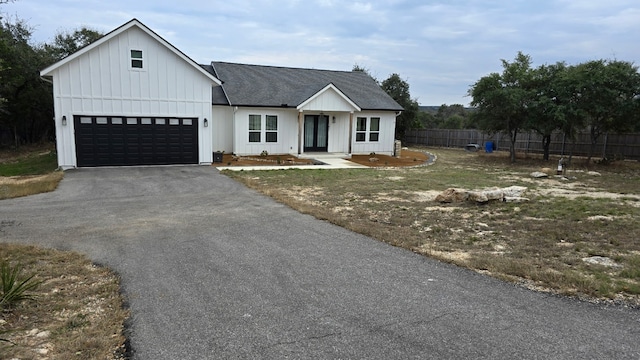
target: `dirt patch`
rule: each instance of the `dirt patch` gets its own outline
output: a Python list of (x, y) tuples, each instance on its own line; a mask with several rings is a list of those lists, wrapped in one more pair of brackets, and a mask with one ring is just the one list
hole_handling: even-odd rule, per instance
[(352, 155), (351, 161), (363, 165), (371, 167), (405, 167), (418, 166), (427, 163), (429, 159), (429, 155), (425, 152), (408, 150), (402, 150), (400, 157), (395, 157), (387, 155), (376, 154), (374, 153), (367, 155)]
[[(232, 154), (223, 154), (222, 162), (211, 164), (216, 167), (221, 166), (285, 166), (312, 165), (316, 162), (312, 159), (303, 159), (290, 154), (268, 155), (263, 156), (259, 155), (249, 156), (236, 156)], [(355, 163), (375, 168), (386, 167), (394, 168), (397, 167), (410, 167), (423, 165), (429, 161), (429, 156), (426, 152), (407, 150), (403, 150), (400, 157), (396, 157), (385, 155), (372, 154), (368, 155), (352, 155), (351, 161)], [(402, 177), (393, 177), (388, 180), (396, 181), (402, 179)]]
[(302, 159), (290, 154), (270, 155), (260, 156), (262, 155), (248, 156), (236, 156), (232, 154), (223, 154), (222, 162), (211, 164), (216, 167), (221, 166), (284, 166), (307, 165), (313, 165), (313, 159)]

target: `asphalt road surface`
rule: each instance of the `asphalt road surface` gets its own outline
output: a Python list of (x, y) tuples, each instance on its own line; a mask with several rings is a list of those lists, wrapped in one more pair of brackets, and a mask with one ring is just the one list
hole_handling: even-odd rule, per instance
[(399, 249), (296, 212), (225, 177), (209, 166), (83, 169), (68, 171), (58, 190), (52, 193), (0, 201), (0, 241), (34, 244), (66, 250), (76, 250), (119, 273), (132, 314), (129, 326), (132, 357), (136, 359), (500, 359), (532, 358), (549, 359), (640, 359), (640, 310), (592, 304), (531, 291)]

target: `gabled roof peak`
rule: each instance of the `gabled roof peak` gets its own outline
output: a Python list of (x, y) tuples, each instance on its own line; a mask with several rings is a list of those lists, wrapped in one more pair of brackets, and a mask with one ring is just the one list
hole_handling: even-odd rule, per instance
[(50, 76), (53, 71), (62, 66), (72, 61), (123, 33), (133, 27), (138, 28), (157, 41), (186, 62), (195, 68), (202, 74), (210, 79), (215, 83), (220, 84), (220, 80), (204, 69), (192, 59), (141, 22), (136, 18), (134, 18), (106, 34), (94, 42), (82, 48), (74, 53), (44, 69), (40, 72), (41, 76)]

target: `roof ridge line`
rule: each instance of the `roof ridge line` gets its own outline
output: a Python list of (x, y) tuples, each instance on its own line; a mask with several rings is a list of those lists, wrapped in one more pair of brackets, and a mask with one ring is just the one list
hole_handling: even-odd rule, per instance
[(269, 68), (286, 69), (301, 70), (318, 71), (329, 72), (350, 73), (354, 73), (354, 70), (336, 70), (324, 69), (310, 68), (300, 67), (286, 66), (270, 65), (252, 64), (242, 63), (223, 61), (212, 61), (211, 64), (215, 63), (235, 65), (245, 66), (258, 67)]

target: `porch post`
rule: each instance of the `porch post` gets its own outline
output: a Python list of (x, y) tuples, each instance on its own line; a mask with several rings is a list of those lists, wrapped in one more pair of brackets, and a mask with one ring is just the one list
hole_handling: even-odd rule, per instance
[(352, 149), (353, 129), (353, 117), (354, 113), (352, 112), (350, 112), (349, 117), (349, 130), (348, 149), (348, 153), (351, 154), (352, 154)]
[(298, 114), (298, 155), (302, 154), (303, 148), (302, 144), (304, 134), (303, 129), (303, 113), (301, 109)]

